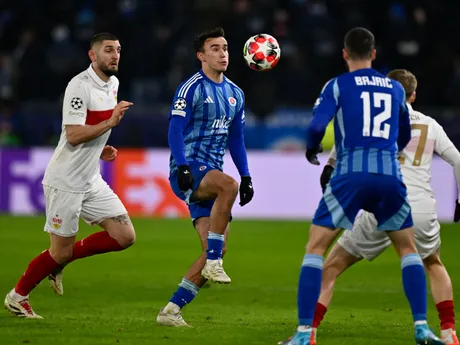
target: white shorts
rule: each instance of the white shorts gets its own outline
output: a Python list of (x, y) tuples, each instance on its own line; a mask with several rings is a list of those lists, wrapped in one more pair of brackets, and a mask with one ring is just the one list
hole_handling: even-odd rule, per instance
[[(371, 261), (377, 257), (392, 244), (385, 231), (377, 231), (377, 222), (372, 213), (366, 212), (362, 212), (356, 219), (352, 231), (345, 230), (339, 239), (337, 243), (353, 256)], [(440, 225), (435, 214), (413, 213), (415, 241), (418, 252), (423, 260), (439, 250), (441, 242), (440, 235)]]
[(46, 222), (44, 231), (66, 237), (74, 236), (78, 232), (80, 215), (85, 222), (91, 225), (98, 224), (104, 220), (128, 213), (122, 202), (105, 181), (101, 178), (96, 181), (91, 190), (84, 192), (69, 192), (60, 190), (50, 186), (44, 185), (44, 191), (46, 202)]

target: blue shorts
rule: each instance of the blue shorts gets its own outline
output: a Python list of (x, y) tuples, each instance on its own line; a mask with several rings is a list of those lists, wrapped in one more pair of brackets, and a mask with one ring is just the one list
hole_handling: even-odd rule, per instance
[[(199, 162), (190, 162), (189, 164), (192, 174), (194, 178), (194, 183), (193, 188), (185, 192), (181, 191), (178, 185), (177, 178), (177, 170), (173, 171), (169, 176), (170, 184), (175, 195), (185, 202), (188, 206), (191, 217), (193, 222), (197, 219), (201, 217), (209, 217), (215, 200), (190, 200), (192, 195), (198, 187), (206, 174), (211, 170), (219, 170), (203, 163)], [(231, 222), (232, 217), (230, 217)]]
[(412, 227), (413, 223), (411, 212), (411, 208), (407, 200), (407, 192), (406, 187), (402, 180), (395, 176), (369, 173), (351, 173), (340, 175), (334, 175), (327, 187), (317, 209), (313, 220), (313, 224), (330, 228), (343, 228), (351, 230), (356, 216), (361, 209), (373, 213), (378, 223), (377, 229), (383, 231), (399, 230)]

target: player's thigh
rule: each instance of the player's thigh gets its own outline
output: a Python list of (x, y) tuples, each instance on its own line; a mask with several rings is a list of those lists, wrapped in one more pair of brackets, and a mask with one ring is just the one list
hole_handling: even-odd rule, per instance
[(77, 234), (79, 227), (79, 218), (82, 210), (82, 206), (84, 197), (84, 193), (75, 193), (64, 191), (48, 186), (44, 186), (44, 190), (46, 205), (46, 223), (45, 221), (44, 231), (62, 237), (73, 237)]
[(417, 253), (415, 242), (414, 231), (413, 227), (408, 228), (394, 231), (388, 231), (386, 232), (392, 242), (393, 246), (394, 246), (397, 253), (401, 258), (406, 255), (409, 254)]
[(237, 194), (238, 192), (238, 184), (234, 178), (218, 170), (211, 170), (206, 173), (201, 180), (197, 188), (193, 193), (190, 199), (192, 202), (196, 200), (207, 200), (214, 199), (222, 193)]
[(412, 213), (414, 224), (414, 228), (415, 242), (417, 250), (422, 258), (423, 259), (427, 258), (432, 255), (437, 253), (439, 251), (441, 243), (440, 228), (436, 213)]
[[(333, 279), (337, 277), (347, 269), (357, 262), (359, 262), (362, 258), (351, 253), (338, 242), (332, 247), (332, 249), (328, 254), (323, 267), (323, 279)], [(346, 230), (345, 229), (345, 233), (350, 231)]]
[(338, 240), (338, 244), (354, 257), (359, 258), (364, 258), (369, 261), (373, 260), (377, 257), (391, 245), (391, 241), (385, 232), (377, 231), (377, 221), (372, 213), (362, 211), (355, 220), (352, 231), (345, 230)]
[(335, 175), (327, 186), (322, 198), (316, 211), (312, 223), (315, 225), (326, 227), (332, 229), (340, 228), (343, 229), (352, 229), (354, 220), (365, 202), (364, 188), (362, 184), (362, 174), (354, 173), (343, 175)]
[(326, 227), (318, 225), (312, 224), (310, 228), (308, 242), (306, 248), (307, 254), (312, 254), (322, 256), (324, 256), (327, 251), (330, 247), (333, 242), (341, 232), (336, 229), (333, 229)]
[(87, 192), (83, 201), (81, 216), (84, 221), (91, 225), (99, 224), (110, 236), (118, 241), (120, 245), (126, 248), (133, 244), (136, 238), (134, 228), (125, 207), (119, 198), (108, 185), (102, 178), (94, 187), (91, 191)]

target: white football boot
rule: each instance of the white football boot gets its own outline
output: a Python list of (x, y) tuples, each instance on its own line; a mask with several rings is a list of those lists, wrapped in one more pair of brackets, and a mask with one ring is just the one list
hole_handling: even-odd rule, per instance
[(62, 279), (63, 273), (63, 271), (61, 271), (55, 274), (50, 274), (48, 277), (50, 286), (54, 291), (57, 295), (62, 296), (64, 292), (63, 287)]
[(182, 316), (180, 307), (172, 303), (168, 303), (166, 307), (161, 309), (157, 317), (157, 321), (158, 325), (162, 326), (177, 327), (190, 327), (185, 321)]
[(43, 319), (41, 316), (36, 314), (33, 310), (29, 303), (29, 299), (28, 298), (18, 301), (14, 300), (8, 293), (5, 298), (4, 304), (5, 308), (12, 314), (20, 318)]
[(230, 277), (227, 275), (223, 268), (223, 262), (222, 258), (217, 260), (207, 260), (207, 261), (201, 273), (204, 278), (209, 280), (213, 282), (224, 284), (229, 284), (231, 281)]

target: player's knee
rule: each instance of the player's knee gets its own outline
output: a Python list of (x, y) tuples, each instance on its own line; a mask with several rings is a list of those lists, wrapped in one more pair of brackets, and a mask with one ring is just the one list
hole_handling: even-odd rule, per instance
[(424, 266), (429, 270), (437, 266), (443, 266), (443, 264), (438, 254), (433, 254), (424, 259), (423, 260)]
[(57, 263), (61, 265), (65, 264), (70, 261), (73, 255), (73, 246), (64, 246), (66, 247), (51, 248), (50, 250), (50, 254), (51, 256), (56, 262)]
[(220, 187), (220, 191), (221, 193), (235, 198), (238, 193), (238, 190), (239, 186), (236, 180), (229, 176), (221, 183)]
[(130, 228), (125, 231), (123, 231), (121, 235), (116, 239), (119, 244), (125, 249), (128, 248), (133, 245), (136, 241), (136, 234), (133, 227), (128, 227)]

